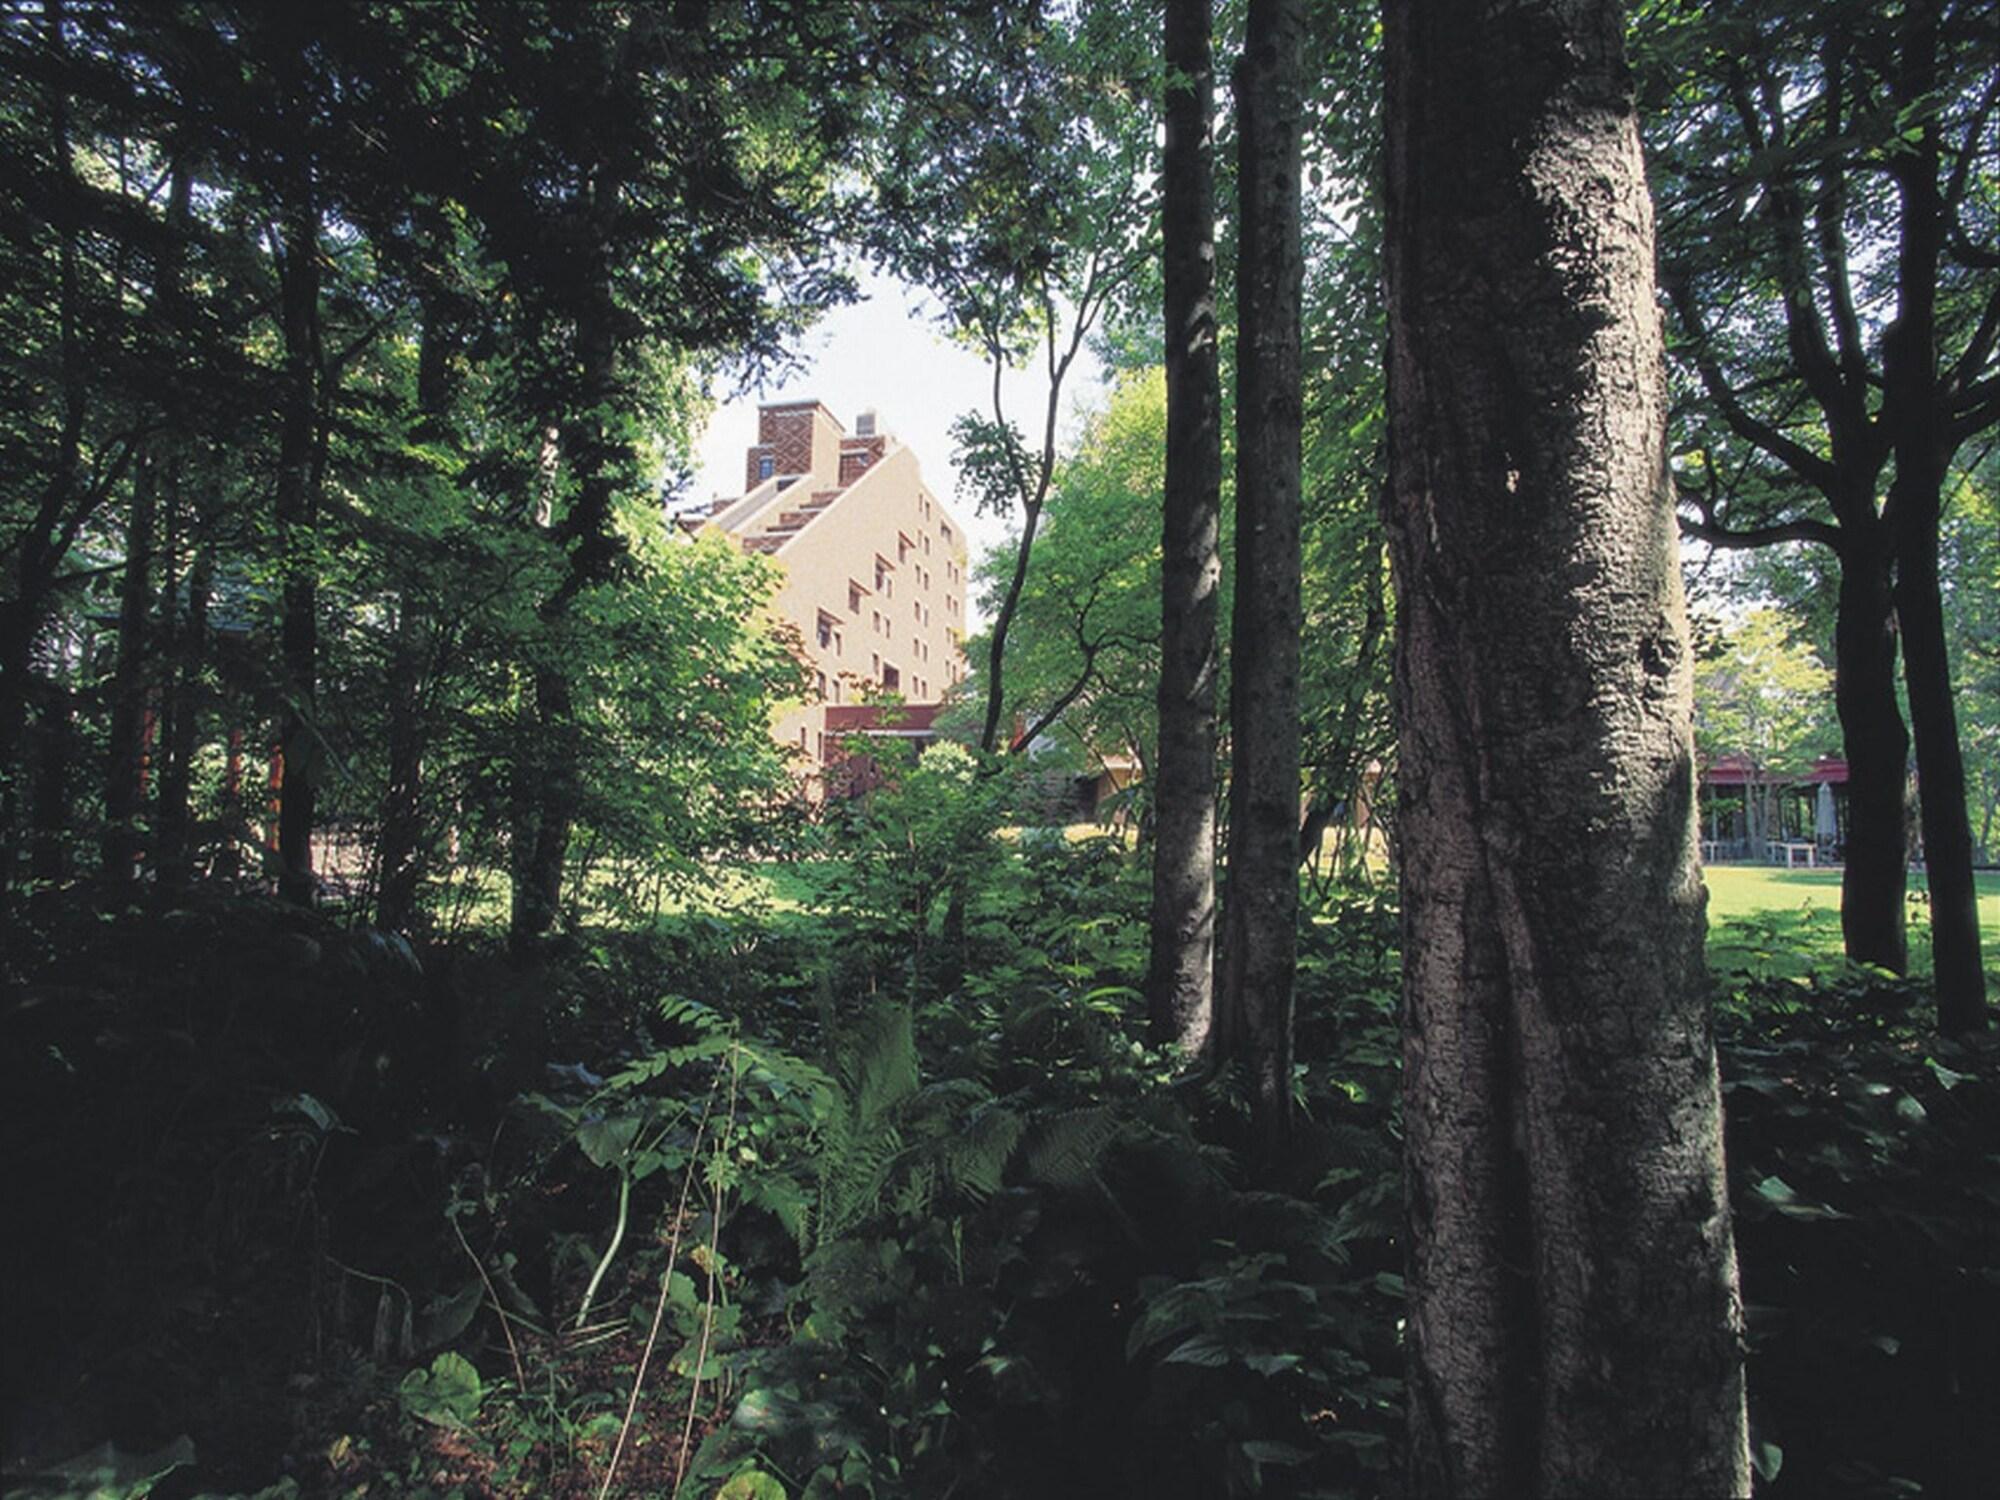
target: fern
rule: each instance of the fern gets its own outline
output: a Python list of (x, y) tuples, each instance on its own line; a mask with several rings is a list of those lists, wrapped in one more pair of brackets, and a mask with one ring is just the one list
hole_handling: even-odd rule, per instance
[(818, 1240), (823, 1243), (880, 1209), (892, 1165), (904, 1142), (892, 1118), (896, 1108), (918, 1091), (918, 1056), (908, 1006), (882, 1000), (867, 1009), (836, 1038), (830, 1069), (835, 1088), (820, 1136)]
[(1024, 1171), (1031, 1181), (1057, 1188), (1077, 1188), (1093, 1182), (1107, 1150), (1126, 1126), (1121, 1116), (1108, 1107), (1096, 1106), (1049, 1115), (1036, 1123), (1024, 1151)]

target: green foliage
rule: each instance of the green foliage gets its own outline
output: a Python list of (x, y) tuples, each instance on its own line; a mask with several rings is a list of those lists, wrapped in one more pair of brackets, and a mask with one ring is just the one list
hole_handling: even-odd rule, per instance
[(398, 1400), (408, 1414), (424, 1422), (447, 1428), (470, 1427), (477, 1421), (485, 1389), (476, 1368), (461, 1355), (448, 1351), (437, 1355), (428, 1368), (409, 1371), (398, 1387)]
[(1873, 973), (1833, 978), (1774, 978), (1733, 990), (1719, 1010), (1731, 1180), (1751, 1339), (1751, 1416), (1770, 1493), (1821, 1496), (1962, 1492), (1969, 1477), (1990, 1472), (1995, 1447), (1978, 1414), (2000, 1397), (1983, 1348), (2000, 1324), (2000, 1154), (1999, 1057), (1989, 1041), (1967, 1047), (1923, 1035), (1928, 999), (1919, 986)]
[(159, 1450), (143, 1454), (124, 1452), (109, 1442), (32, 1475), (24, 1476), (17, 1490), (15, 1474), (9, 1473), (8, 1493), (38, 1500), (144, 1500), (168, 1475), (195, 1462), (195, 1446), (185, 1434)]
[[(1160, 506), (1166, 387), (1156, 367), (1121, 374), (1103, 411), (1091, 421), (1072, 454), (1057, 466), (1050, 490), (1037, 566), (1031, 570), (1011, 627), (1008, 663), (1009, 697), (1030, 724), (1060, 711), (1050, 726), (1078, 763), (1089, 767), (1108, 754), (1134, 755), (1149, 765), (1155, 736), (1154, 680), (1158, 672)], [(983, 557), (976, 572), (990, 611), (1010, 585), (1014, 558), (1004, 548)], [(969, 643), (975, 685), (983, 681), (983, 636)]]
[(1798, 642), (1795, 626), (1774, 608), (1748, 610), (1736, 623), (1704, 632), (1706, 643), (1696, 667), (1696, 737), (1703, 754), (1711, 760), (1726, 755), (1744, 756), (1758, 774), (1777, 777), (1804, 772), (1816, 757), (1837, 748), (1840, 734), (1832, 712), (1832, 675), (1811, 648)]
[(837, 885), (829, 894), (840, 898), (872, 949), (878, 972), (897, 972), (918, 987), (928, 987), (951, 959), (935, 932), (955, 891), (989, 888), (1000, 866), (1000, 851), (994, 836), (1007, 801), (1008, 779), (985, 769), (975, 754), (952, 742), (938, 743), (918, 757), (901, 753), (899, 746), (867, 742), (854, 748), (866, 754), (877, 784), (836, 811), (833, 837), (840, 854)]

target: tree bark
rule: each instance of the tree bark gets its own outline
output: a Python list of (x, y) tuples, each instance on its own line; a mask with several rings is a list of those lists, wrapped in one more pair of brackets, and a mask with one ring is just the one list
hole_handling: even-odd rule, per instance
[(1965, 790), (1965, 776), (1949, 667), (1940, 588), (1935, 516), (1908, 531), (1898, 557), (1897, 602), (1907, 689), (1914, 732), (1939, 1025), (1946, 1034), (1961, 1035), (1983, 1028), (1988, 1020), (1970, 822)]
[(283, 767), (278, 814), (279, 894), (291, 903), (311, 905), (316, 893), (311, 848), (315, 809), (314, 743), (317, 676), (317, 563), (314, 552), (317, 511), (315, 450), (318, 415), (319, 216), (309, 164), (296, 167), (283, 232), (283, 262), (280, 278), (281, 324), (284, 351), (282, 408), (275, 508), (282, 556), (280, 647), (285, 699), (280, 718), (279, 746)]
[(1214, 974), (1217, 624), (1220, 571), (1220, 398), (1214, 286), (1211, 18), (1209, 0), (1167, 0), (1163, 54), (1170, 74), (1166, 91), (1163, 190), (1165, 365), (1167, 397), (1162, 559), (1162, 621), (1149, 968), (1146, 985), (1150, 1032), (1155, 1044), (1177, 1044), (1190, 1056), (1204, 1051), (1212, 1019)]
[(1386, 18), (1391, 490), (1387, 517), (1395, 573), (1404, 962), (1404, 1074), (1412, 1491), (1420, 1495), (1748, 1495), (1741, 1314), (1723, 1169), (1719, 1093), (1703, 966), (1704, 897), (1696, 858), (1691, 661), (1665, 470), (1662, 342), (1653, 300), (1652, 227), (1616, 5), (1605, 0), (1529, 0), (1504, 6), (1389, 0)]
[[(392, 931), (407, 927), (415, 914), (423, 872), (423, 777), (429, 737), (423, 702), (428, 612), (421, 587), (405, 587), (398, 598), (387, 684), (388, 731), (387, 772), (377, 849), (376, 925)], [(433, 288), (424, 295), (417, 378), (418, 439), (433, 443), (448, 442), (451, 389), (449, 359), (453, 340), (444, 296)], [(438, 214), (427, 211), (422, 217), (423, 228), (442, 258), (447, 235)]]
[[(174, 621), (170, 692), (164, 694), (161, 733), (163, 756), (159, 783), (156, 846), (159, 884), (164, 892), (183, 890), (191, 874), (192, 836), (191, 795), (194, 758), (199, 739), (203, 705), (202, 670), (208, 642), (207, 620), (214, 568), (206, 544), (198, 541), (187, 575), (187, 602), (184, 616), (173, 596), (165, 604)], [(168, 500), (177, 511), (176, 486), (170, 480)]]
[[(1887, 502), (1895, 546), (1897, 610), (1916, 759), (1940, 1029), (1949, 1034), (1966, 1034), (1986, 1025), (1986, 1000), (1963, 761), (1952, 691), (1939, 574), (1939, 542), (1943, 488), (1955, 445), (1940, 384), (1937, 349), (1938, 280), (1947, 220), (1939, 185), (1940, 149), (1935, 119), (1925, 115), (1917, 120), (1914, 140), (1892, 160), (1901, 209), (1897, 318), (1883, 336), (1884, 414), (1895, 432), (1896, 475)], [(1938, 89), (1939, 6), (1920, 2), (1906, 13), (1896, 93), (1908, 101), (1928, 101)]]
[(1291, 1126), (1292, 1023), (1296, 964), (1300, 803), (1300, 532), (1302, 411), (1300, 333), (1302, 274), (1300, 191), (1303, 96), (1303, 6), (1299, 0), (1252, 0), (1235, 86), (1239, 123), (1240, 234), (1236, 502), (1236, 582), (1232, 614), (1231, 777), (1225, 922), (1215, 1019), (1217, 1058), (1243, 1066), (1248, 1076), (1256, 1151), (1268, 1162), (1282, 1154)]
[[(599, 236), (592, 234), (575, 339), (578, 380), (571, 411), (558, 430), (558, 450), (570, 479), (568, 509), (552, 526), (552, 538), (568, 548), (568, 565), (562, 582), (538, 611), (546, 634), (533, 675), (533, 751), (529, 759), (538, 771), (524, 801), (533, 814), (517, 829), (509, 938), (512, 957), (522, 965), (534, 964), (559, 915), (562, 879), (579, 803), (580, 784), (574, 760), (575, 700), (560, 647), (579, 594), (611, 580), (622, 552), (612, 514), (625, 448), (612, 425), (611, 413), (618, 398), (616, 325), (619, 315)], [(593, 201), (608, 212), (620, 189), (607, 170), (593, 186)]]
[(1849, 772), (1847, 837), (1842, 882), (1841, 916), (1846, 955), (1853, 962), (1874, 964), (1898, 974), (1908, 971), (1905, 904), (1908, 827), (1907, 780), (1909, 741), (1895, 687), (1897, 645), (1889, 547), (1884, 539), (1878, 547), (1843, 545), (1836, 621), (1835, 698)]
[(109, 884), (126, 885), (138, 879), (140, 854), (141, 771), (144, 757), (144, 724), (152, 684), (149, 678), (152, 650), (148, 637), (152, 603), (152, 569), (158, 505), (159, 480), (157, 455), (149, 454), (140, 460), (134, 479), (126, 532), (126, 557), (121, 582), (115, 665), (104, 786), (105, 826), (101, 842), (102, 874)]

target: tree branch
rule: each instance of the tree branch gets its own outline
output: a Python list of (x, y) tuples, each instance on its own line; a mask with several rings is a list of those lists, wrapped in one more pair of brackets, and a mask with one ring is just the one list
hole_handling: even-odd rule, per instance
[(1799, 477), (1825, 493), (1831, 492), (1835, 472), (1832, 464), (1747, 410), (1714, 357), (1710, 336), (1686, 276), (1663, 278), (1670, 301), (1692, 340), (1696, 367), (1705, 390), (1732, 431), (1793, 470)]

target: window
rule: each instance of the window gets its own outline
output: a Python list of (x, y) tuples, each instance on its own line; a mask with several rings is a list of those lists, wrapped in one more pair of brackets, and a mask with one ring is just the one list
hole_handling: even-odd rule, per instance
[(837, 655), (841, 653), (841, 638), (838, 621), (832, 616), (824, 611), (820, 611), (817, 616), (816, 627), (816, 637), (819, 647), (824, 650), (830, 650)]
[(908, 537), (899, 533), (898, 540), (898, 556), (897, 560), (899, 564), (907, 561), (914, 545)]
[(940, 522), (940, 536), (948, 543), (953, 540), (953, 535), (951, 527), (948, 524)]
[(893, 597), (891, 566), (884, 557), (877, 556), (875, 564), (875, 590), (886, 598)]
[(767, 453), (759, 456), (757, 463), (757, 473), (760, 481), (769, 479), (772, 475), (774, 470), (774, 456)]
[(870, 672), (872, 677), (880, 678), (881, 673), (881, 666), (879, 654), (875, 653), (871, 653), (871, 665)]
[(824, 671), (816, 673), (817, 696), (824, 701), (828, 696), (828, 680)]
[(881, 682), (884, 689), (893, 691), (900, 689), (900, 677), (899, 670), (893, 665), (884, 662), (881, 668)]
[(931, 551), (931, 540), (929, 535), (925, 534), (923, 538), (923, 550), (925, 555), (930, 555)]
[(863, 587), (857, 582), (850, 581), (848, 588), (848, 612), (858, 616), (864, 591)]

